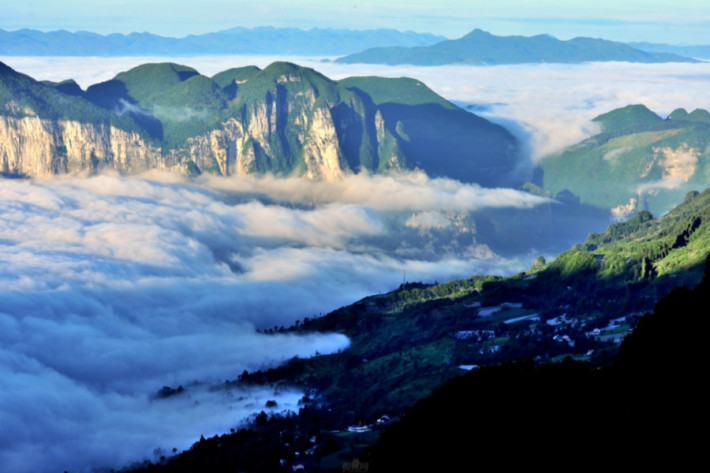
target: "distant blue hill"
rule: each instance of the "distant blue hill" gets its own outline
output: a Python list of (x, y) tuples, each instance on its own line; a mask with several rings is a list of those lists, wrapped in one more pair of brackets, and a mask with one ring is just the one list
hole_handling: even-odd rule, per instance
[(83, 31), (78, 32), (58, 31), (48, 32), (26, 29), (11, 31), (0, 30), (0, 55), (13, 56), (123, 56), (229, 54), (281, 54), (304, 55), (345, 55), (376, 46), (396, 46), (407, 47), (426, 46), (441, 41), (444, 37), (426, 33), (402, 32), (390, 29), (355, 30), (339, 29), (315, 29), (305, 30), (294, 28), (257, 27), (253, 28), (235, 28), (212, 33), (175, 38), (165, 37), (147, 33), (116, 34), (104, 35)]
[(644, 51), (657, 53), (658, 52), (670, 53), (689, 57), (710, 60), (710, 45), (672, 45), (659, 43), (639, 42), (634, 43), (629, 43), (629, 45), (637, 49)]
[(683, 62), (697, 62), (693, 59), (669, 53), (641, 51), (623, 43), (599, 39), (581, 37), (563, 41), (548, 35), (539, 35), (530, 37), (518, 36), (496, 36), (477, 28), (461, 38), (453, 40), (445, 40), (429, 46), (407, 47), (377, 47), (336, 59), (340, 63), (399, 64), (407, 64), (429, 66), (452, 64), (488, 65), (530, 63), (576, 63), (596, 61), (618, 61), (642, 63)]

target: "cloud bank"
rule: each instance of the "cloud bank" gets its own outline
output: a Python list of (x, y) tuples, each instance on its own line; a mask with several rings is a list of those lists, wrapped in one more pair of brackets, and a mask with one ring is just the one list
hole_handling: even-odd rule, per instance
[[(265, 388), (239, 391), (209, 389), (248, 370), (272, 365), (288, 358), (346, 349), (349, 340), (338, 334), (264, 336), (256, 329), (290, 325), (298, 319), (324, 313), (370, 294), (397, 287), (405, 271), (410, 280), (442, 280), (483, 272), (512, 272), (520, 265), (500, 259), (477, 240), (467, 213), (484, 208), (530, 208), (546, 201), (538, 197), (503, 189), (486, 190), (448, 180), (431, 180), (422, 175), (392, 176), (354, 176), (339, 183), (315, 183), (302, 179), (244, 178), (186, 180), (174, 175), (153, 174), (139, 177), (104, 176), (47, 180), (2, 180), (0, 192), (0, 373), (5, 384), (0, 393), (0, 464), (14, 473), (120, 467), (160, 452), (186, 448), (200, 436), (228, 431), (269, 399), (277, 399), (281, 408), (295, 407), (299, 393), (275, 393)], [(155, 398), (162, 386), (184, 386), (184, 393), (165, 399)]]

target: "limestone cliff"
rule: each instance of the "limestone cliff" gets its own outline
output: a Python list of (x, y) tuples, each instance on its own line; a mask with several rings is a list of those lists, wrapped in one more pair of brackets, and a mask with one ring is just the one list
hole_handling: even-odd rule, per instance
[[(223, 175), (243, 175), (255, 171), (255, 148), (266, 154), (270, 151), (269, 135), (275, 132), (272, 121), (262, 121), (263, 116), (256, 115), (246, 133), (243, 125), (234, 118), (224, 122), (219, 128), (208, 133), (189, 138), (184, 148), (172, 149), (164, 158), (161, 148), (152, 144), (136, 133), (122, 130), (110, 125), (82, 123), (77, 121), (44, 119), (36, 116), (12, 117), (0, 115), (0, 172), (13, 175), (42, 176), (61, 174), (93, 173), (103, 169), (111, 169), (124, 173), (134, 173), (150, 169), (187, 170), (179, 163), (191, 161), (201, 170)], [(334, 122), (327, 109), (317, 109), (304, 125), (302, 150), (305, 167), (304, 175), (309, 178), (332, 180), (341, 177), (348, 168), (339, 144)]]
[(329, 111), (320, 107), (313, 113), (304, 142), (304, 159), (307, 169), (305, 175), (310, 178), (322, 178), (326, 180), (334, 180), (342, 176), (343, 172), (347, 165), (344, 161), (344, 157), (339, 145), (336, 129)]
[(132, 173), (154, 168), (165, 169), (172, 167), (161, 156), (160, 150), (145, 141), (138, 133), (126, 131), (103, 123), (94, 124), (68, 120), (52, 120), (35, 116), (13, 117), (0, 115), (0, 171), (6, 174), (29, 176), (44, 176), (68, 173), (91, 173), (103, 169), (114, 169), (121, 172)]
[[(267, 107), (262, 107), (253, 114), (246, 130), (244, 125), (233, 117), (226, 121), (219, 128), (208, 133), (189, 138), (185, 149), (170, 150), (175, 162), (185, 159), (191, 160), (200, 170), (225, 175), (243, 175), (255, 172), (268, 166), (274, 160), (272, 140), (281, 133), (276, 127), (274, 118), (266, 115)], [(298, 134), (304, 167), (303, 176), (313, 179), (335, 180), (349, 170), (336, 133), (336, 127), (328, 108), (315, 109), (309, 118), (305, 112), (300, 113), (298, 118), (301, 126)], [(257, 166), (257, 152), (260, 157), (260, 166)], [(269, 115), (275, 115), (272, 109)]]

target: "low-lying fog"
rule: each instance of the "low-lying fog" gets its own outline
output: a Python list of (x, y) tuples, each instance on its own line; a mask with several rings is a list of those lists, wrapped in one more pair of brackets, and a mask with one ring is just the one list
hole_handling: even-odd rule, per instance
[[(0, 374), (0, 466), (13, 473), (114, 468), (188, 447), (201, 436), (225, 432), (273, 398), (281, 409), (294, 408), (301, 393), (256, 389), (233, 391), (209, 389), (248, 371), (289, 358), (346, 349), (349, 340), (339, 334), (265, 336), (256, 331), (324, 313), (368, 295), (395, 289), (403, 280), (432, 282), (479, 273), (505, 274), (525, 269), (537, 254), (533, 249), (509, 260), (480, 238), (474, 217), (479, 212), (526, 211), (550, 204), (543, 199), (509, 189), (490, 190), (415, 174), (400, 177), (354, 176), (335, 184), (309, 182), (301, 179), (243, 178), (186, 180), (178, 176), (152, 174), (128, 178), (109, 175), (87, 178), (0, 181)], [(353, 75), (413, 76), (422, 80), (439, 93), (488, 118), (507, 125), (526, 143), (533, 160), (594, 133), (590, 120), (598, 114), (633, 103), (643, 103), (662, 115), (676, 108), (710, 108), (710, 64), (637, 65), (614, 63), (607, 64), (432, 68), (343, 65), (291, 57), (336, 79)], [(38, 79), (60, 80), (73, 77), (84, 87), (142, 63), (166, 58), (4, 58), (3, 62)], [(252, 64), (264, 67), (275, 58), (233, 57), (171, 58), (209, 75), (231, 67)], [(162, 386), (184, 386), (184, 393), (161, 400), (154, 396)]]

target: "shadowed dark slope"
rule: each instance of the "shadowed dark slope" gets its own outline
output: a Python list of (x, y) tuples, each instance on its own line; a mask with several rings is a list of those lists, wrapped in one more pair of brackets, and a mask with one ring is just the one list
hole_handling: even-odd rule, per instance
[(398, 422), (385, 431), (372, 452), (369, 471), (405, 471), (422, 468), (441, 471), (467, 464), (478, 468), (543, 467), (556, 471), (607, 466), (636, 467), (669, 461), (677, 467), (690, 464), (701, 457), (700, 440), (696, 433), (707, 402), (704, 380), (710, 358), (705, 348), (710, 300), (710, 257), (706, 263), (705, 279), (694, 289), (677, 288), (658, 303), (653, 312), (644, 316), (635, 329), (624, 341), (615, 362), (601, 369), (569, 360), (560, 364), (535, 367), (530, 361), (482, 368), (447, 383), (416, 405)]

